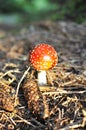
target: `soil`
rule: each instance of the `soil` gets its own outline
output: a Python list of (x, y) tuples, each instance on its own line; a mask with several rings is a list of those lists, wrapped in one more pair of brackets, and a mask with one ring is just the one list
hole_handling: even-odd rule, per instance
[[(0, 129), (3, 130), (43, 130), (67, 130), (71, 129), (84, 130), (86, 129), (86, 24), (78, 24), (71, 22), (60, 21), (56, 22), (48, 21), (41, 21), (25, 26), (13, 27), (7, 26), (3, 26), (0, 30)], [(37, 86), (37, 73), (35, 69), (30, 65), (29, 60), (29, 53), (33, 47), (41, 43), (45, 43), (49, 44), (53, 46), (57, 52), (58, 56), (58, 64), (51, 70), (47, 71), (48, 86)], [(37, 101), (35, 96), (37, 96), (42, 100)], [(24, 88), (27, 87), (27, 91), (26, 88)], [(27, 71), (28, 68), (28, 73)]]

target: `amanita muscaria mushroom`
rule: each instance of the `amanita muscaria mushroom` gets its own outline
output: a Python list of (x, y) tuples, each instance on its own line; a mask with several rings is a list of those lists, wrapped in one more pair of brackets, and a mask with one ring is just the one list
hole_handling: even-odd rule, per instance
[(53, 68), (57, 63), (58, 59), (57, 53), (54, 48), (50, 45), (48, 44), (42, 43), (38, 45), (34, 48), (33, 49), (30, 54), (30, 61), (32, 65), (38, 72), (38, 84), (41, 85), (47, 85), (47, 82), (46, 71)]

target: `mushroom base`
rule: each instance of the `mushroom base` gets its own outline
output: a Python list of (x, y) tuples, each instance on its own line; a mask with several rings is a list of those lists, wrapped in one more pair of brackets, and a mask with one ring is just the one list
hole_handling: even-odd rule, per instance
[(38, 85), (47, 85), (47, 82), (46, 71), (39, 71), (38, 74)]

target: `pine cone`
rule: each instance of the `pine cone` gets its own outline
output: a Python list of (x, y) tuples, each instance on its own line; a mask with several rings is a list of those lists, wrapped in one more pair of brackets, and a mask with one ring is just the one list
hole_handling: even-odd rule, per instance
[(14, 105), (10, 95), (8, 93), (4, 94), (0, 92), (0, 108), (1, 108), (7, 111), (12, 112), (14, 109)]
[(0, 108), (1, 108), (7, 111), (12, 112), (14, 109), (14, 101), (12, 96), (10, 92), (9, 93), (10, 90), (8, 89), (12, 87), (10, 86), (9, 88), (8, 86), (6, 90), (6, 87), (1, 84), (0, 85)]
[(31, 112), (38, 118), (40, 118), (44, 119), (48, 117), (49, 117), (49, 112), (48, 105), (46, 101), (46, 97), (42, 95), (42, 94), (38, 86), (37, 87), (37, 83), (35, 81), (31, 81), (27, 80), (26, 81), (23, 86), (24, 94), (25, 97), (28, 103), (28, 107)]

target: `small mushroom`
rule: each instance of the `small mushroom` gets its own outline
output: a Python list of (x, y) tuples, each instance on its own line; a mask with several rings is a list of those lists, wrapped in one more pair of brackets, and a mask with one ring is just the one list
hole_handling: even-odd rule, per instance
[(47, 82), (46, 71), (53, 68), (57, 63), (58, 59), (57, 53), (54, 48), (50, 45), (48, 44), (42, 43), (38, 45), (34, 48), (33, 49), (30, 54), (30, 61), (32, 65), (38, 72), (38, 85), (47, 85)]

